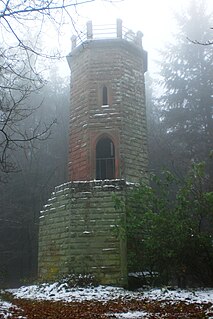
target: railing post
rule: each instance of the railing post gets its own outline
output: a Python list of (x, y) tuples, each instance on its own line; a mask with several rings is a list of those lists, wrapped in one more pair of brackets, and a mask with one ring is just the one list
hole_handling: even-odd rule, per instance
[(142, 43), (143, 33), (140, 31), (138, 31), (136, 35), (136, 44), (141, 47), (142, 47)]
[(122, 20), (121, 19), (117, 19), (117, 36), (118, 38), (122, 38)]
[(76, 47), (77, 43), (77, 38), (74, 34), (71, 38), (71, 50), (72, 50)]
[(93, 39), (93, 32), (92, 21), (88, 21), (87, 24), (87, 39)]

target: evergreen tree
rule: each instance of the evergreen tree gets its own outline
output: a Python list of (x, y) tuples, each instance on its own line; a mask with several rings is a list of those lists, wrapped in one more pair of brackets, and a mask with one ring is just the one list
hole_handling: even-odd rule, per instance
[(177, 24), (179, 29), (177, 33), (174, 37), (173, 43), (168, 44), (162, 54), (163, 60), (160, 73), (162, 77), (162, 84), (164, 88), (164, 92), (159, 101), (160, 103), (162, 125), (165, 132), (165, 144), (168, 145), (173, 156), (178, 164), (180, 169), (184, 171), (188, 167), (190, 162), (205, 160), (207, 162), (209, 175), (213, 175), (213, 170), (210, 166), (212, 165), (209, 156), (213, 147), (213, 65), (213, 60), (212, 47), (193, 43), (191, 40), (195, 40), (201, 43), (207, 42), (211, 35), (211, 27), (213, 24), (210, 17), (206, 12), (205, 1), (201, 0), (191, 2), (185, 13), (176, 15)]
[(174, 172), (174, 168), (172, 164), (172, 155), (166, 140), (166, 134), (163, 126), (159, 117), (159, 112), (157, 107), (158, 103), (157, 94), (155, 91), (157, 81), (153, 80), (147, 72), (146, 77), (146, 86), (145, 84), (146, 92), (146, 101), (147, 119), (148, 139), (149, 161), (149, 168), (150, 172), (159, 173), (164, 169), (169, 169)]

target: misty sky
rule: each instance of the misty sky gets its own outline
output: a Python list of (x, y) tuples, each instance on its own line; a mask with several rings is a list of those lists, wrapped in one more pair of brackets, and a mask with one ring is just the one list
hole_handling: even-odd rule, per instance
[(176, 27), (172, 15), (173, 11), (177, 10), (181, 10), (182, 6), (187, 3), (187, 0), (131, 0), (115, 1), (113, 4), (102, 0), (99, 0), (93, 3), (78, 9), (79, 15), (80, 15), (78, 21), (81, 25), (91, 18), (94, 24), (100, 24), (115, 23), (117, 18), (121, 18), (123, 21), (123, 25), (135, 31), (141, 30), (144, 34), (144, 38), (143, 41), (145, 49), (149, 50), (162, 46), (164, 41), (171, 36), (171, 31)]
[[(143, 42), (144, 49), (148, 51), (149, 57), (149, 68), (152, 72), (154, 65), (153, 61), (156, 57), (156, 49), (162, 48), (164, 44), (172, 39), (172, 35), (175, 30), (175, 20), (173, 16), (173, 12), (180, 12), (189, 5), (191, 0), (115, 0), (110, 2), (109, 0), (97, 0), (93, 3), (82, 5), (77, 7), (77, 13), (73, 14), (77, 30), (81, 30), (85, 27), (87, 20), (92, 20), (94, 25), (97, 24), (115, 24), (117, 18), (123, 19), (123, 25), (128, 28), (133, 30), (135, 32), (139, 30), (143, 32), (144, 35)], [(71, 25), (67, 25), (64, 29), (63, 35), (60, 40), (60, 46), (64, 44), (65, 52), (68, 53), (71, 47), (70, 38), (73, 33), (75, 33)], [(207, 2), (210, 10), (213, 12), (213, 0), (208, 0)]]
[[(121, 18), (125, 26), (134, 30), (134, 31), (141, 30), (144, 34), (147, 39), (143, 41), (149, 43), (148, 38), (153, 37), (151, 38), (158, 42), (163, 35), (168, 35), (170, 32), (172, 26), (173, 29), (173, 25), (172, 12), (175, 10), (180, 10), (183, 5), (188, 1), (180, 0), (129, 0), (117, 1), (114, 3), (110, 4), (105, 1), (99, 0), (91, 5), (85, 6), (84, 10), (79, 8), (79, 12), (81, 16), (85, 20), (91, 19), (98, 24), (112, 22), (116, 20), (116, 18)], [(81, 20), (79, 17), (79, 21)]]

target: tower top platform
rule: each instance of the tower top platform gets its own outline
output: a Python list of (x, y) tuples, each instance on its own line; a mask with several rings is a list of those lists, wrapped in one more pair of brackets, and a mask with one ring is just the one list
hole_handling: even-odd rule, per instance
[(136, 32), (136, 33), (129, 29), (124, 26), (123, 27), (123, 23), (121, 19), (117, 19), (116, 24), (98, 25), (93, 25), (92, 21), (88, 21), (84, 30), (80, 32), (76, 35), (73, 35), (71, 38), (72, 45), (71, 49), (73, 50), (74, 49), (78, 46), (86, 41), (91, 40), (95, 40), (116, 39), (123, 39), (130, 42), (134, 43), (137, 46), (142, 48), (142, 41), (143, 33), (140, 31)]

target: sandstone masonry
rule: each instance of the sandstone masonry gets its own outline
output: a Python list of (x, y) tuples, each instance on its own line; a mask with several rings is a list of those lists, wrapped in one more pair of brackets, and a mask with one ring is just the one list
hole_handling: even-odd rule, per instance
[[(145, 101), (144, 74), (146, 70), (146, 52), (142, 49), (142, 45), (120, 38), (112, 38), (114, 39), (88, 40), (73, 49), (68, 57), (67, 57), (71, 71), (71, 101), (70, 134), (70, 155), (69, 170), (70, 180), (91, 180), (96, 178), (96, 147), (97, 143), (102, 137), (107, 136), (111, 139), (115, 146), (115, 178), (119, 178), (124, 179), (130, 182), (138, 182), (139, 178), (144, 178), (147, 167), (147, 135)], [(108, 91), (108, 105), (103, 105), (102, 96), (102, 90), (105, 85)]]
[(69, 182), (56, 188), (41, 214), (39, 232), (39, 245), (38, 274), (40, 279), (45, 280), (53, 279), (68, 274), (92, 274), (100, 284), (127, 286), (127, 249), (125, 231), (126, 212), (125, 206), (119, 209), (115, 209), (115, 197), (122, 199), (125, 204), (127, 192), (132, 189), (133, 184), (146, 179), (147, 161), (147, 139), (144, 76), (146, 69), (147, 55), (142, 46), (142, 33), (123, 32), (122, 21), (118, 19), (117, 24), (116, 37), (96, 39), (93, 33), (92, 23), (88, 22), (86, 39), (79, 43), (76, 37), (72, 37), (72, 51), (67, 57), (71, 72), (71, 100), (69, 166)]
[(82, 274), (93, 274), (98, 281), (103, 284), (126, 285), (127, 281), (126, 250), (126, 241), (124, 237), (120, 236), (119, 228), (125, 226), (125, 212), (121, 210), (115, 210), (112, 194), (124, 199), (126, 191), (132, 185), (128, 185), (122, 180), (113, 180), (109, 181), (70, 182), (56, 188), (40, 216), (39, 269), (40, 278), (47, 280), (53, 279), (69, 273)]

